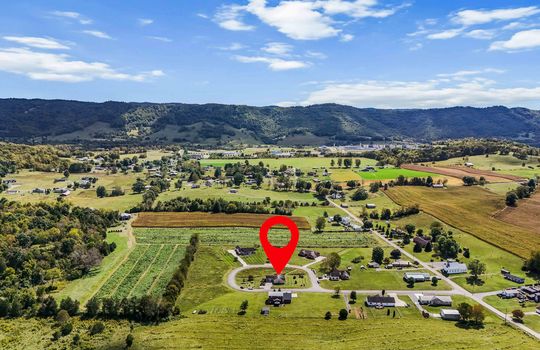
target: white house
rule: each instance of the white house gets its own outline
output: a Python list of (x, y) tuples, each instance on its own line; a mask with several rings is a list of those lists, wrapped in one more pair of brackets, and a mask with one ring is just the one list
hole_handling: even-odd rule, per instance
[(447, 261), (445, 265), (441, 270), (444, 274), (450, 275), (454, 274), (465, 273), (467, 272), (467, 268), (466, 264), (453, 261)]
[(419, 295), (418, 296), (418, 300), (419, 304), (423, 305), (438, 306), (451, 306), (452, 304), (452, 297), (448, 296), (423, 295), (421, 294)]
[(371, 307), (395, 307), (396, 303), (394, 297), (377, 295), (373, 295), (375, 296), (369, 296), (367, 297), (365, 302), (366, 306)]
[(432, 278), (431, 277), (428, 273), (412, 272), (406, 272), (403, 277), (403, 278), (407, 283), (411, 278), (415, 281), (413, 282), (421, 282), (428, 281)]

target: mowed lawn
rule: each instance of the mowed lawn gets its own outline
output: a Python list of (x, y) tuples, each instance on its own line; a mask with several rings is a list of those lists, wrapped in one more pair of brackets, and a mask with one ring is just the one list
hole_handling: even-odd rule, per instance
[(460, 229), (502, 249), (515, 254), (523, 258), (528, 258), (531, 251), (540, 249), (540, 234), (496, 219), (492, 215), (505, 207), (504, 197), (478, 187), (453, 187), (442, 190), (415, 186), (390, 188), (386, 193), (393, 200), (401, 205), (411, 205), (418, 204), (422, 210), (450, 225)]
[(369, 171), (365, 172), (360, 170), (358, 173), (360, 177), (366, 180), (386, 180), (397, 179), (401, 175), (408, 178), (417, 177), (424, 178), (429, 176), (436, 177), (433, 173), (424, 172), (405, 169), (397, 168), (384, 168), (382, 169), (376, 168), (376, 171)]

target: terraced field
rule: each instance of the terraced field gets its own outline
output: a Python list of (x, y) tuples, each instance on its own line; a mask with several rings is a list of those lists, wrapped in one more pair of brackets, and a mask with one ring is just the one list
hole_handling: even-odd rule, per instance
[[(192, 234), (198, 233), (201, 244), (216, 246), (226, 246), (233, 247), (237, 245), (244, 246), (252, 246), (260, 244), (258, 230), (254, 229), (240, 228), (178, 228), (174, 229), (170, 228), (136, 228), (135, 233), (137, 238), (137, 242), (143, 244), (166, 244), (172, 242), (183, 245), (187, 245)], [(335, 232), (313, 233), (309, 231), (301, 231), (298, 247), (371, 247), (375, 242), (375, 238), (366, 233), (346, 232)], [(286, 245), (290, 239), (290, 232), (283, 230), (271, 230), (269, 234), (269, 240), (271, 244), (278, 246)]]
[[(193, 212), (145, 212), (139, 213), (136, 220), (133, 224), (134, 227), (254, 227), (259, 228), (263, 222), (275, 215), (265, 214), (255, 214), (237, 213), (233, 214), (215, 213)], [(311, 227), (307, 219), (300, 217), (291, 216), (290, 219), (294, 221), (300, 230), (309, 230)], [(275, 228), (287, 228), (284, 226), (275, 226)]]

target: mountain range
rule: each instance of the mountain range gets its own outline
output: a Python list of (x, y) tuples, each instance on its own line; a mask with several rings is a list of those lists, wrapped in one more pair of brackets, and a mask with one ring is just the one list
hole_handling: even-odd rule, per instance
[(400, 140), (429, 141), (452, 138), (475, 137), (492, 137), (516, 140), (536, 145), (540, 145), (540, 111), (523, 108), (510, 108), (499, 106), (482, 108), (460, 107), (429, 109), (384, 109), (362, 108), (333, 104), (325, 104), (302, 107), (284, 107), (272, 106), (258, 107), (242, 105), (206, 104), (109, 102), (100, 103), (63, 100), (22, 99), (0, 99), (0, 139), (4, 141), (58, 143), (83, 143), (87, 142), (116, 143), (187, 143), (213, 146), (244, 143), (255, 144), (305, 145), (342, 144), (393, 139)]

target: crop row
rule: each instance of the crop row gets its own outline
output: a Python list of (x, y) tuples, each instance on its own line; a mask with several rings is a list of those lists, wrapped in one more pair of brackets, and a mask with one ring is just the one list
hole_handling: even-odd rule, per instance
[(130, 293), (130, 296), (135, 296), (139, 297), (144, 295), (149, 294), (151, 288), (153, 284), (157, 279), (160, 275), (164, 268), (168, 267), (169, 260), (176, 247), (175, 245), (163, 245), (162, 248), (157, 255), (152, 263), (147, 269), (144, 276), (141, 277)]
[(111, 296), (111, 295), (122, 282), (127, 274), (131, 271), (134, 266), (139, 258), (145, 253), (149, 246), (145, 245), (136, 245), (134, 250), (130, 254), (128, 258), (109, 278), (96, 294), (96, 298), (102, 298)]
[(161, 266), (161, 273), (154, 282), (150, 290), (146, 293), (155, 296), (161, 296), (170, 280), (174, 272), (178, 268), (180, 261), (184, 258), (185, 250), (185, 245), (179, 245), (170, 255), (164, 266)]
[[(173, 229), (167, 228), (140, 228), (135, 230), (137, 241), (141, 243), (164, 244), (176, 244), (187, 245), (192, 234), (198, 232), (201, 244), (226, 246), (247, 245), (252, 246), (259, 243), (259, 235), (258, 231), (254, 229), (236, 228), (231, 229), (229, 228), (213, 229), (207, 228), (192, 229), (180, 228)], [(374, 245), (374, 240), (369, 234), (350, 232), (327, 232), (319, 234), (307, 231), (301, 231), (298, 247), (365, 247)], [(271, 244), (281, 246), (286, 245), (290, 239), (290, 234), (281, 230), (270, 231), (269, 238)]]
[(163, 246), (159, 245), (150, 245), (144, 254), (138, 260), (131, 271), (127, 275), (118, 287), (118, 288), (113, 294), (117, 299), (121, 299), (125, 297), (128, 297), (130, 292), (137, 282), (141, 276), (153, 262), (156, 257), (159, 253)]

